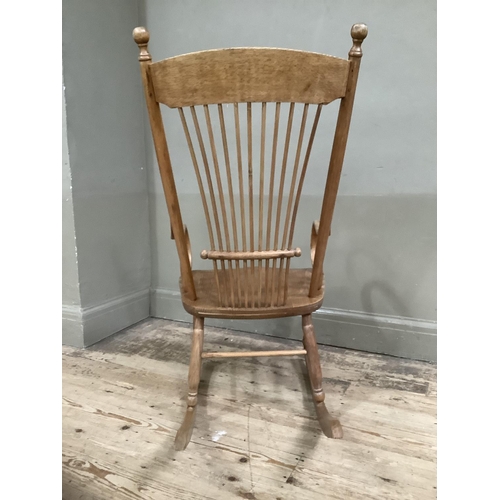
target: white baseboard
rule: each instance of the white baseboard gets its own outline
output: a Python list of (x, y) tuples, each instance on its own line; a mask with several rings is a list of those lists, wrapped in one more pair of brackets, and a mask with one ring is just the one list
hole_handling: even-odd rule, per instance
[(63, 305), (62, 314), (63, 327), (62, 332), (62, 344), (78, 347), (87, 347), (123, 329), (149, 317), (150, 301), (150, 289), (145, 289), (113, 299), (92, 307), (83, 308), (72, 305)]
[[(318, 343), (335, 346), (391, 355), (401, 357), (435, 362), (437, 358), (437, 322), (394, 316), (387, 316), (363, 312), (328, 308), (320, 308), (313, 316)], [(270, 336), (300, 340), (302, 336), (301, 323), (299, 319), (293, 317), (268, 320), (229, 320), (207, 319), (206, 324), (225, 328), (258, 333)], [(152, 289), (151, 294), (151, 316), (181, 321), (191, 321), (192, 317), (183, 309), (179, 292), (166, 289)]]

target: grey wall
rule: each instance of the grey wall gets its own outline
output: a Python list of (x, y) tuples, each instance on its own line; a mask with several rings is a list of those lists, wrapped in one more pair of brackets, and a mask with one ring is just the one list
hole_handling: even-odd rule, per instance
[(64, 340), (72, 345), (81, 345), (83, 337), (83, 328), (81, 314), (76, 240), (75, 236), (74, 215), (71, 179), (71, 173), (67, 140), (66, 106), (63, 83), (62, 96), (62, 299)]
[[(151, 32), (150, 50), (154, 60), (192, 51), (231, 46), (276, 46), (315, 51), (346, 57), (351, 44), (349, 29), (354, 22), (366, 22), (369, 26), (346, 158), (325, 268), (327, 288), (323, 307), (315, 316), (319, 342), (422, 359), (436, 359), (436, 184), (435, 180), (436, 132), (436, 3), (388, 0), (371, 3), (358, 1), (206, 1), (120, 0), (63, 1), (63, 64), (64, 68), (63, 121), (63, 342), (78, 346), (90, 344), (151, 314), (160, 317), (190, 320), (181, 307), (178, 290), (178, 266), (149, 129), (144, 127), (145, 117), (137, 54), (130, 32), (137, 25), (145, 25)], [(165, 112), (167, 134), (176, 171), (181, 204), (191, 236), (196, 265), (204, 265), (196, 255), (207, 245), (199, 198), (185, 142), (176, 116)], [(323, 113), (298, 219), (295, 245), (308, 249), (311, 221), (319, 217), (322, 183), (330, 149), (336, 109), (335, 103)], [(285, 337), (300, 338), (300, 321), (292, 319), (279, 321), (226, 322), (218, 324)]]
[[(364, 53), (350, 136), (325, 268), (326, 288), (324, 306), (316, 315), (317, 334), (320, 342), (422, 359), (435, 359), (436, 351), (436, 9), (434, 1), (387, 0), (378, 2), (317, 0), (284, 0), (243, 2), (228, 0), (206, 2), (199, 0), (145, 0), (140, 20), (151, 32), (150, 50), (155, 60), (192, 51), (233, 46), (274, 46), (315, 51), (346, 57), (351, 45), (349, 30), (354, 22), (366, 22), (370, 32), (364, 44)], [(169, 223), (150, 134), (147, 129), (146, 149), (149, 189), (152, 262), (152, 316), (189, 320), (182, 308), (178, 293), (178, 267), (174, 244), (169, 238)], [(194, 255), (207, 245), (196, 184), (178, 118), (167, 110), (164, 114), (168, 139), (177, 176), (180, 199), (192, 240)], [(322, 117), (298, 221), (297, 245), (308, 249), (311, 222), (319, 217), (321, 186), (329, 154), (336, 109), (333, 104)], [(300, 323), (295, 320), (219, 323), (247, 330), (295, 338), (300, 337)]]
[(137, 0), (64, 0), (63, 5), (63, 70), (65, 89), (68, 154), (63, 159), (63, 342), (74, 345), (88, 345), (149, 315), (150, 257), (147, 175), (145, 167), (145, 152), (142, 90), (135, 46), (131, 36), (132, 29), (138, 24), (139, 11)]

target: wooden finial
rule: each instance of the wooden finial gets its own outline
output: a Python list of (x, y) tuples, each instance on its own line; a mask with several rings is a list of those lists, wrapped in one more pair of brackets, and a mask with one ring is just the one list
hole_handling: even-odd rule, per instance
[(152, 59), (147, 47), (150, 37), (150, 35), (146, 28), (142, 27), (136, 27), (133, 31), (133, 36), (134, 40), (140, 48), (139, 61), (147, 61)]
[(368, 35), (368, 29), (366, 25), (362, 23), (358, 24), (354, 24), (351, 29), (351, 36), (353, 40), (353, 46), (350, 51), (349, 54), (350, 57), (362, 57), (362, 52), (361, 45), (363, 41)]

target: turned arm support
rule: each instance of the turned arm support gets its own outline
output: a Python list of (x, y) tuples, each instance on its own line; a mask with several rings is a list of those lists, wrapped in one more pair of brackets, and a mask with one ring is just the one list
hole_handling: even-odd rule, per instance
[[(312, 225), (310, 243), (310, 248), (311, 262), (314, 267), (314, 263), (318, 238), (320, 224), (320, 220), (315, 220)], [(331, 234), (331, 228), (328, 234), (329, 237)]]
[[(184, 234), (183, 236), (188, 256), (189, 263), (192, 270), (192, 254), (190, 240), (188, 230), (186, 225), (184, 224), (183, 226), (184, 230)], [(170, 236), (172, 240), (175, 240), (175, 238), (173, 230), (172, 225), (170, 225)]]

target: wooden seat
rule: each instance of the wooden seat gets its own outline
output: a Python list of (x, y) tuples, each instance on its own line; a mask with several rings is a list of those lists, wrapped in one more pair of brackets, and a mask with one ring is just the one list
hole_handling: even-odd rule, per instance
[[(271, 307), (267, 305), (259, 306), (265, 293), (266, 283), (270, 282), (272, 270), (266, 274), (266, 269), (260, 269), (260, 275), (250, 276), (243, 287), (246, 292), (238, 293), (236, 289), (227, 293), (228, 298), (225, 306), (221, 306), (216, 287), (214, 285), (214, 273), (210, 271), (193, 271), (193, 277), (197, 295), (197, 300), (191, 300), (186, 294), (182, 294), (183, 305), (187, 312), (196, 316), (213, 318), (246, 319), (256, 318), (260, 319), (267, 318), (275, 318), (310, 314), (322, 306), (323, 298), (323, 293), (311, 298), (308, 294), (312, 269), (293, 269), (289, 270), (288, 286), (290, 291), (287, 295), (286, 301), (279, 301), (276, 292), (273, 296), (273, 301), (276, 305)], [(225, 283), (229, 281), (227, 272), (219, 271), (219, 283)], [(229, 283), (223, 286), (230, 287)]]
[[(362, 53), (361, 44), (368, 34), (365, 24), (355, 24), (350, 31), (353, 43), (347, 59), (309, 52), (276, 48), (235, 48), (211, 50), (181, 55), (153, 63), (148, 48), (149, 34), (145, 28), (136, 28), (132, 35), (138, 46), (142, 79), (153, 139), (174, 239), (180, 262), (180, 288), (184, 309), (194, 316), (186, 414), (175, 440), (176, 450), (184, 449), (191, 439), (203, 358), (217, 358), (251, 356), (305, 355), (315, 408), (321, 428), (327, 437), (342, 438), (340, 421), (331, 417), (325, 405), (320, 362), (311, 314), (321, 306), (324, 294), (323, 267), (342, 168)], [(204, 318), (250, 319), (277, 318), (302, 315), (304, 349), (295, 351), (208, 352), (203, 352)], [(208, 249), (201, 250), (200, 257), (211, 262), (213, 270), (194, 270), (188, 231), (183, 222), (159, 103), (177, 111), (193, 166), (207, 228)], [(291, 266), (291, 259), (304, 259), (301, 250), (292, 246), (302, 190), (322, 108), (337, 99), (341, 99), (330, 159), (325, 169), (324, 189), (320, 219), (313, 222), (311, 234), (311, 268)]]

